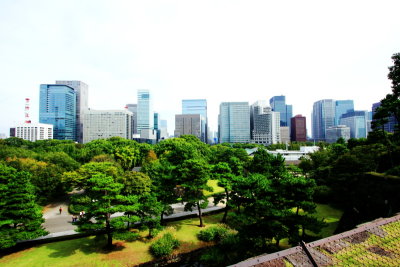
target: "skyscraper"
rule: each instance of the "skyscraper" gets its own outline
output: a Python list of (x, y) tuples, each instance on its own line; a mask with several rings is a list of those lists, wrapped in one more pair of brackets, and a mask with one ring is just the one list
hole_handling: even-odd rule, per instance
[(248, 102), (222, 102), (220, 105), (220, 110), (218, 119), (219, 137), (219, 142), (222, 143), (228, 142), (229, 143), (250, 143), (250, 113), (249, 106)]
[(317, 141), (325, 141), (326, 137), (326, 128), (334, 126), (335, 122), (335, 101), (331, 99), (320, 100), (315, 102), (313, 106), (312, 119), (312, 131), (313, 139)]
[(201, 139), (202, 134), (201, 129), (202, 131), (202, 116), (199, 114), (178, 114), (176, 115), (175, 116), (175, 128), (174, 135), (175, 137), (179, 137), (182, 135), (193, 135), (200, 139)]
[(335, 125), (339, 125), (340, 123), (340, 119), (342, 115), (348, 112), (354, 111), (354, 104), (353, 100), (336, 100), (335, 103)]
[(340, 125), (345, 125), (349, 127), (350, 127), (350, 137), (353, 138), (366, 138), (368, 134), (368, 129), (367, 125), (368, 117), (368, 111), (351, 111), (342, 115), (340, 121)]
[(40, 89), (39, 118), (39, 122), (53, 125), (53, 138), (61, 140), (72, 140), (77, 141), (76, 132), (76, 91), (70, 86), (58, 84), (41, 84)]
[(137, 107), (137, 130), (140, 135), (142, 130), (153, 130), (154, 128), (154, 115), (152, 102), (152, 98), (149, 90), (145, 89), (140, 89), (142, 90), (138, 90), (137, 95), (138, 100)]
[(207, 103), (206, 99), (189, 99), (185, 100), (182, 100), (182, 114), (200, 114), (201, 116), (201, 135), (200, 140), (204, 142), (207, 142), (208, 136), (207, 137), (208, 132), (208, 128), (207, 107)]
[(132, 119), (132, 134), (137, 134), (137, 104), (126, 104), (126, 108), (133, 114)]
[(291, 141), (296, 141), (303, 142), (307, 141), (306, 119), (307, 118), (300, 115), (296, 115), (295, 117), (291, 118)]
[(292, 117), (292, 105), (286, 105), (285, 98), (286, 97), (282, 95), (280, 96), (275, 96), (270, 99), (270, 105), (272, 109), (272, 111), (279, 112), (280, 112), (280, 126), (286, 126), (290, 127), (290, 120)]
[(326, 142), (331, 143), (335, 143), (339, 138), (343, 138), (346, 142), (347, 141), (350, 139), (350, 127), (349, 127), (345, 125), (339, 125), (335, 126), (329, 127), (326, 129)]
[(251, 106), (252, 120), (252, 143), (267, 145), (279, 143), (281, 142), (281, 134), (280, 117), (280, 113), (272, 111), (271, 107), (268, 106), (265, 101), (258, 101)]
[(73, 80), (58, 80), (55, 84), (66, 85), (74, 89), (76, 93), (76, 137), (78, 142), (82, 144), (83, 138), (83, 113), (88, 110), (88, 85), (85, 83), (81, 81)]

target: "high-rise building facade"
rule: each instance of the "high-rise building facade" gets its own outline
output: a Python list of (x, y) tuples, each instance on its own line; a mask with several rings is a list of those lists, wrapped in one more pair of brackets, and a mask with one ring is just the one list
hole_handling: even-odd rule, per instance
[[(395, 130), (395, 128), (398, 123), (394, 115), (391, 116), (386, 119), (388, 120), (387, 123), (384, 124), (384, 129), (385, 131), (393, 133)], [(372, 124), (374, 120), (374, 118), (373, 117), (376, 111), (376, 109), (382, 104), (379, 102), (372, 104)]]
[(295, 117), (291, 118), (291, 132), (290, 137), (291, 135), (291, 141), (294, 141), (303, 142), (307, 141), (307, 136), (306, 121), (306, 117), (305, 117), (301, 115), (296, 115)]
[(223, 102), (220, 104), (220, 108), (218, 120), (219, 143), (250, 143), (250, 111), (248, 102)]
[(167, 122), (167, 120), (162, 120), (161, 118), (160, 123), (160, 140), (163, 140), (169, 138)]
[(178, 114), (176, 115), (175, 116), (175, 128), (174, 135), (175, 137), (179, 137), (182, 135), (193, 135), (200, 139), (201, 139), (202, 135), (202, 116), (199, 114)]
[(292, 118), (292, 105), (286, 105), (286, 103), (285, 96), (281, 95), (282, 96), (275, 96), (273, 97), (269, 100), (272, 111), (279, 112), (280, 114), (280, 126), (286, 126), (291, 127), (290, 123), (291, 123), (290, 119)]
[(15, 137), (22, 138), (22, 139), (34, 142), (38, 140), (54, 139), (53, 138), (53, 125), (49, 124), (37, 123), (24, 123), (14, 127), (13, 129), (11, 137)]
[(132, 113), (127, 110), (89, 110), (84, 113), (83, 143), (89, 142), (93, 140), (102, 139), (119, 136), (128, 139), (132, 139)]
[(58, 84), (41, 84), (40, 89), (39, 118), (39, 122), (53, 125), (53, 138), (61, 140), (70, 140), (77, 141), (76, 130), (76, 91), (70, 86)]
[(78, 142), (82, 144), (83, 138), (83, 117), (82, 113), (88, 110), (88, 85), (85, 83), (81, 81), (73, 80), (57, 80), (55, 84), (66, 85), (74, 89), (76, 93), (76, 137)]
[(141, 133), (142, 128), (143, 129), (148, 130), (153, 130), (154, 128), (154, 118), (153, 103), (151, 94), (149, 90), (145, 89), (140, 89), (137, 93), (138, 102), (137, 103), (137, 130), (140, 135)]
[(341, 116), (346, 113), (354, 111), (354, 101), (352, 100), (336, 100), (335, 103), (335, 125), (339, 125), (340, 123)]
[(335, 126), (332, 126), (327, 128), (326, 131), (326, 139), (325, 141), (329, 143), (335, 143), (339, 138), (343, 138), (346, 142), (347, 141), (350, 139), (350, 127), (349, 127), (345, 125), (339, 125)]
[(131, 113), (132, 111), (132, 121), (133, 119), (132, 126), (133, 124), (132, 129), (132, 134), (136, 134), (138, 133), (137, 130), (137, 104), (127, 104), (126, 107)]
[(321, 100), (315, 102), (313, 106), (312, 119), (312, 136), (315, 141), (325, 141), (326, 137), (326, 129), (335, 125), (335, 101), (331, 99), (325, 99)]
[(353, 138), (366, 138), (368, 134), (368, 128), (367, 124), (368, 120), (368, 111), (351, 111), (344, 114), (342, 115), (340, 121), (340, 125), (345, 125), (349, 127), (350, 129), (350, 137)]
[(184, 99), (186, 100), (182, 100), (182, 114), (200, 114), (201, 116), (201, 135), (200, 140), (204, 142), (207, 142), (208, 136), (208, 132), (207, 103), (206, 99)]
[(283, 140), (281, 140), (280, 112), (275, 112), (267, 105), (265, 101), (258, 101), (252, 105), (250, 109), (251, 111), (252, 123), (251, 127), (252, 135), (251, 133), (253, 143), (267, 145), (279, 143)]

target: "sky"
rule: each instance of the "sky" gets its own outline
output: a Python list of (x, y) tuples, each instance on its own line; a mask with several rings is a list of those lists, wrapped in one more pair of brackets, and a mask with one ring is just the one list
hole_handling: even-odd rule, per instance
[(309, 134), (313, 102), (323, 99), (354, 99), (356, 110), (371, 110), (372, 103), (380, 101), (392, 88), (387, 76), (392, 54), (400, 52), (400, 1), (357, 1), (312, 1), (222, 0), (182, 1), (86, 0), (0, 0), (0, 133), (9, 134), (9, 128), (24, 121), (25, 98), (30, 98), (32, 122), (38, 122), (39, 96), (39, 84), (51, 84), (58, 80), (81, 80), (89, 85), (89, 107), (93, 109), (123, 109), (127, 103), (137, 103), (137, 89), (149, 89), (153, 95), (155, 112), (168, 121), (169, 134), (174, 134), (174, 114), (181, 114), (181, 99), (207, 99), (209, 126), (216, 131), (220, 102), (247, 101), (251, 104), (258, 100), (267, 100), (276, 95), (285, 95), (287, 104), (293, 104), (293, 115), (301, 114), (307, 117)]

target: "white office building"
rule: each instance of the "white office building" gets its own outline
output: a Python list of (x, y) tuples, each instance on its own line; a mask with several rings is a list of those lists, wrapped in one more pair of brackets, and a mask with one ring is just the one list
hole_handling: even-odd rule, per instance
[(10, 129), (10, 136), (21, 138), (25, 140), (31, 141), (33, 142), (39, 140), (53, 139), (53, 125), (49, 124), (37, 123), (25, 123), (18, 125), (13, 128)]
[(132, 139), (132, 112), (125, 110), (89, 110), (84, 113), (83, 128), (83, 143), (89, 142), (93, 140), (104, 139), (117, 136), (122, 137), (128, 139)]
[[(276, 112), (271, 109), (264, 101), (258, 101), (252, 105), (251, 109), (252, 113), (252, 143), (267, 145), (279, 143), (281, 142), (280, 112)], [(287, 136), (288, 134), (288, 127), (287, 129)]]

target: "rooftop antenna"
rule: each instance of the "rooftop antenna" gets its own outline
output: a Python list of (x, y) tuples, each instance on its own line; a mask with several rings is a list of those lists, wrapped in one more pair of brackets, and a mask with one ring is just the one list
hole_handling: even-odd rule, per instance
[(25, 123), (30, 124), (31, 122), (29, 115), (30, 104), (29, 103), (30, 99), (29, 98), (25, 98)]

